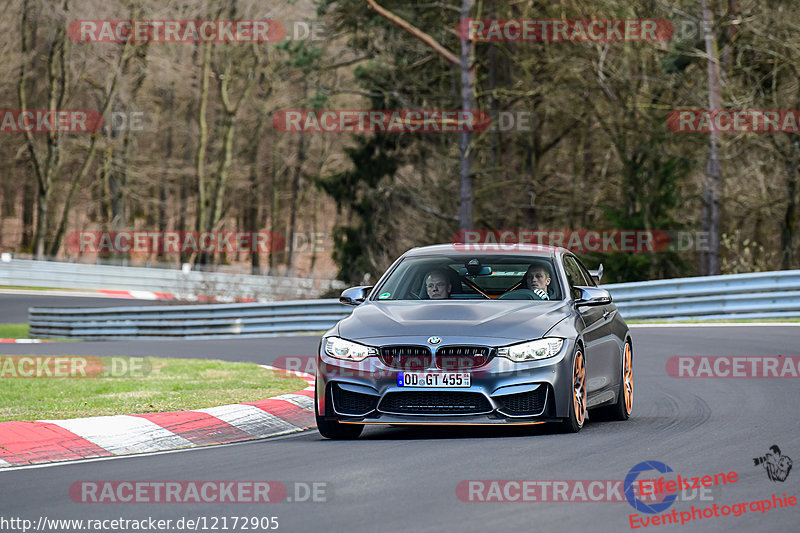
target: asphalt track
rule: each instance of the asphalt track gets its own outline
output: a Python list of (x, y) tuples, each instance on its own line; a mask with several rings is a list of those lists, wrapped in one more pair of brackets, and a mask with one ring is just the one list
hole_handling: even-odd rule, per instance
[(57, 295), (50, 291), (39, 295), (29, 293), (22, 295), (8, 291), (8, 293), (0, 292), (0, 324), (21, 323), (28, 323), (28, 307), (73, 307), (90, 308), (109, 307), (163, 305), (164, 302), (124, 298)]
[[(626, 502), (468, 502), (459, 500), (455, 490), (461, 480), (620, 480), (642, 460), (660, 460), (685, 477), (736, 471), (739, 482), (712, 490), (713, 500), (677, 501), (667, 512), (768, 499), (773, 495), (800, 496), (800, 472), (795, 468), (783, 483), (769, 481), (762, 466), (754, 466), (752, 458), (765, 454), (773, 443), (779, 445), (783, 454), (800, 461), (797, 379), (678, 379), (667, 376), (664, 363), (672, 355), (800, 355), (800, 327), (750, 327), (633, 328), (636, 385), (634, 414), (628, 422), (589, 422), (578, 435), (559, 434), (545, 425), (526, 429), (369, 427), (358, 441), (327, 441), (314, 430), (279, 438), (170, 453), (0, 471), (0, 517), (75, 519), (171, 519), (207, 517), (207, 521), (231, 517), (278, 516), (279, 531), (504, 531), (630, 531), (629, 515), (637, 512)], [(142, 481), (211, 480), (281, 481), (292, 491), (295, 482), (327, 482), (325, 502), (254, 504), (84, 504), (72, 502), (67, 492), (72, 482), (88, 480)], [(317, 336), (235, 341), (103, 342), (3, 346), (3, 354), (100, 354), (202, 357), (269, 363), (282, 356), (314, 354)], [(744, 515), (704, 519), (684, 525), (648, 526), (646, 531), (798, 531), (800, 506), (762, 512), (749, 510)]]

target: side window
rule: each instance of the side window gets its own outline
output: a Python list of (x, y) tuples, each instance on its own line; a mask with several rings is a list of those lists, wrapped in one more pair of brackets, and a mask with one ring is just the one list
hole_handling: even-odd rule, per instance
[(582, 262), (576, 258), (576, 261), (582, 272), (583, 276), (586, 280), (585, 286), (592, 286), (596, 287), (597, 285), (594, 279), (591, 275), (588, 270)]
[(564, 268), (566, 273), (569, 285), (570, 293), (573, 299), (581, 297), (580, 295), (574, 287), (577, 286), (581, 286), (592, 285), (592, 283), (587, 281), (576, 260), (570, 256), (563, 256), (563, 262)]

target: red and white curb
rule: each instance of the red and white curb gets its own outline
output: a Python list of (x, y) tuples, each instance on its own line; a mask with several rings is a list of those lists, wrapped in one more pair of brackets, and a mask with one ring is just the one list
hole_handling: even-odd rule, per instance
[(106, 296), (118, 298), (128, 298), (148, 300), (174, 300), (175, 296), (171, 294), (146, 291), (132, 291), (110, 290), (97, 290), (97, 292)]
[(302, 378), (309, 385), (300, 391), (253, 402), (186, 411), (132, 415), (120, 415), (59, 420), (42, 420), (30, 422), (0, 422), (0, 468), (50, 462), (162, 451), (166, 450), (228, 443), (287, 434), (315, 427), (313, 399), (314, 393), (314, 376), (305, 373), (280, 369), (265, 365), (259, 365), (266, 369), (283, 372)]
[(147, 291), (101, 290), (102, 289), (55, 289), (51, 290), (43, 289), (28, 290), (24, 289), (4, 288), (0, 290), (0, 294), (35, 296), (80, 297), (96, 298), (101, 297), (131, 299), (160, 300), (176, 300), (175, 295), (166, 293)]
[(0, 289), (0, 294), (8, 294), (42, 296), (75, 297), (102, 297), (120, 299), (133, 299), (157, 301), (174, 301), (218, 303), (246, 303), (259, 301), (251, 298), (227, 296), (185, 295), (177, 295), (168, 293), (136, 290), (131, 291), (125, 290), (107, 290), (103, 289), (89, 290), (36, 290), (14, 289)]
[(33, 344), (45, 342), (49, 342), (41, 339), (0, 339), (0, 343), (10, 343), (29, 344)]
[(226, 303), (246, 303), (255, 302), (256, 300), (249, 298), (240, 298), (221, 296), (214, 297), (203, 295), (186, 295), (180, 298), (172, 294), (147, 291), (129, 291), (107, 290), (98, 290), (97, 292), (105, 296), (117, 298), (129, 298), (147, 300), (182, 300), (192, 302), (206, 302), (213, 303), (217, 302)]

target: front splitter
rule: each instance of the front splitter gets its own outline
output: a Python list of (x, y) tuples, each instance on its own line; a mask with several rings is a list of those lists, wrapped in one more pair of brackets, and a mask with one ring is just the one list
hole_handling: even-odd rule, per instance
[(456, 417), (448, 416), (409, 416), (382, 415), (378, 419), (339, 419), (338, 423), (349, 424), (372, 425), (445, 425), (449, 426), (456, 425), (536, 425), (551, 422), (560, 422), (560, 419), (550, 418), (523, 419), (499, 418), (489, 418), (485, 416), (460, 416)]

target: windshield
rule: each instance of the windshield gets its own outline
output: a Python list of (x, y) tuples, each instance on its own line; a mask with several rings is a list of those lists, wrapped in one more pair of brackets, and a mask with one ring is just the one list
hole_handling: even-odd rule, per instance
[(561, 300), (563, 294), (550, 258), (493, 255), (467, 256), (462, 255), (448, 256), (437, 255), (428, 257), (413, 257), (404, 259), (384, 282), (374, 290), (372, 300), (439, 300), (450, 299), (469, 300), (506, 299), (529, 300)]

